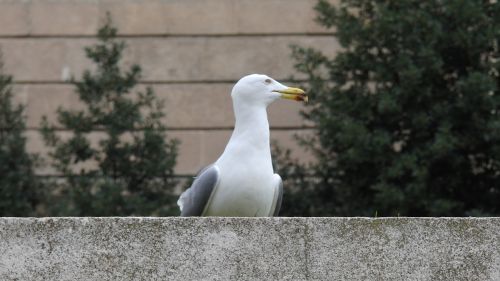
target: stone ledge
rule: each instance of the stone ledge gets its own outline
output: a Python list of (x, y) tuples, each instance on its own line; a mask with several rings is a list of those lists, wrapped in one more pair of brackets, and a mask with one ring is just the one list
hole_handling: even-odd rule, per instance
[(500, 218), (270, 218), (129, 218), (0, 218), (0, 280), (245, 280), (472, 280), (500, 280)]

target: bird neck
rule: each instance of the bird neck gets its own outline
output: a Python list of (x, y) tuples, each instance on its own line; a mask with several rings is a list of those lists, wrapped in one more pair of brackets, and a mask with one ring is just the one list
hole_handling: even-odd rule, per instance
[(231, 139), (236, 138), (241, 141), (250, 142), (251, 145), (264, 148), (269, 150), (269, 123), (268, 121), (266, 107), (261, 105), (243, 104), (244, 105), (234, 103), (235, 123), (235, 127)]
[(244, 167), (245, 173), (249, 173), (256, 172), (257, 174), (268, 173), (273, 173), (270, 148), (269, 131), (269, 125), (265, 106), (258, 106), (247, 104), (241, 106), (233, 102), (234, 106), (235, 116), (236, 121), (234, 130), (230, 139), (223, 153), (215, 163), (222, 168), (228, 167), (233, 170), (238, 168), (232, 167), (234, 160), (240, 161), (240, 166)]

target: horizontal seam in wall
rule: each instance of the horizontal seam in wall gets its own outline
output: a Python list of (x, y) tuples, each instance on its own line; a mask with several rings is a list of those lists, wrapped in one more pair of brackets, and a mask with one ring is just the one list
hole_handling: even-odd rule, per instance
[[(166, 132), (171, 131), (232, 131), (235, 127), (227, 127), (223, 126), (221, 127), (168, 127), (167, 129), (161, 130)], [(311, 126), (290, 126), (292, 127), (284, 126), (271, 126), (270, 129), (276, 131), (291, 131), (312, 130), (317, 127)], [(33, 127), (28, 127), (23, 131), (39, 131), (41, 128)], [(63, 128), (53, 128), (58, 132), (69, 132), (71, 131)], [(106, 130), (97, 128), (90, 132), (103, 132)], [(127, 132), (143, 131), (143, 129), (137, 129), (135, 130), (127, 130)]]
[[(35, 174), (35, 177), (49, 179), (59, 178), (61, 179), (69, 177), (61, 174)], [(197, 175), (195, 174), (172, 174), (172, 175), (164, 177), (166, 178), (189, 178), (194, 177)], [(83, 177), (102, 178), (106, 176), (79, 176), (73, 175), (70, 177)], [(160, 179), (165, 178), (163, 177), (153, 177), (156, 179)]]
[[(138, 85), (169, 85), (178, 84), (182, 85), (191, 84), (233, 84), (238, 80), (193, 80), (189, 81), (177, 80), (166, 81), (152, 80), (142, 80), (144, 81), (139, 81)], [(19, 80), (15, 80), (12, 84), (19, 85), (72, 85), (72, 83), (68, 81), (61, 81), (49, 80), (41, 81)], [(281, 82), (304, 83), (308, 81), (304, 79), (294, 79), (296, 80), (288, 79), (277, 79)], [(76, 82), (81, 82), (77, 80)]]
[[(220, 38), (243, 37), (299, 37), (310, 36), (327, 37), (334, 36), (334, 33), (328, 32), (315, 32), (313, 33), (238, 33), (216, 34), (142, 34), (118, 34), (116, 38), (121, 38), (125, 39), (130, 38)], [(79, 34), (22, 34), (18, 35), (0, 35), (0, 39), (64, 39), (93, 38), (97, 38), (97, 35)]]
[[(52, 179), (58, 179), (56, 178), (63, 179), (68, 177), (70, 176), (65, 176), (61, 174), (35, 174), (35, 177), (39, 178)], [(180, 179), (191, 178), (196, 177), (196, 174), (173, 174), (170, 176), (164, 177), (166, 178)], [(312, 178), (316, 177), (312, 174), (307, 174), (309, 175), (304, 175), (304, 177), (308, 178)], [(105, 177), (103, 176), (90, 176), (95, 178), (98, 177)], [(158, 179), (162, 179), (163, 177), (154, 177)], [(71, 177), (75, 177), (74, 175)]]

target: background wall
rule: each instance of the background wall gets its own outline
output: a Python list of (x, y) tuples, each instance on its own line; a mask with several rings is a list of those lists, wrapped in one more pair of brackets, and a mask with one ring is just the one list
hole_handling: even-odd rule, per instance
[[(28, 148), (32, 152), (46, 152), (38, 130), (41, 117), (47, 114), (50, 121), (55, 121), (55, 112), (58, 106), (78, 108), (79, 104), (72, 86), (67, 83), (69, 77), (79, 78), (83, 70), (90, 67), (89, 61), (85, 58), (83, 48), (95, 42), (94, 35), (109, 10), (121, 37), (129, 45), (125, 57), (125, 64), (138, 63), (143, 67), (143, 85), (151, 85), (158, 96), (166, 101), (166, 124), (170, 129), (169, 136), (178, 138), (181, 142), (176, 173), (180, 175), (189, 175), (215, 160), (223, 150), (232, 130), (233, 116), (230, 92), (232, 85), (242, 76), (252, 73), (263, 73), (285, 82), (294, 74), (290, 45), (313, 46), (331, 55), (338, 49), (338, 44), (329, 32), (315, 24), (313, 7), (316, 0), (128, 0), (36, 0), (30, 1), (0, 0), (0, 47), (3, 51), (6, 72), (13, 75), (15, 80), (15, 101), (26, 104)], [(293, 139), (293, 134), (311, 134), (311, 128), (299, 116), (300, 104), (287, 101), (279, 101), (269, 107), (269, 115), (272, 131), (271, 136), (285, 146), (293, 149), (297, 157), (307, 160), (310, 156), (298, 148)], [(40, 173), (49, 174), (54, 172), (44, 168)]]

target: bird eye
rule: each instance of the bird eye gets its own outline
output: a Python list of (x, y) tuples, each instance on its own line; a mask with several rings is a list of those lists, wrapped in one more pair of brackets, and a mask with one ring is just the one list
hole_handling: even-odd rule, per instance
[(267, 79), (264, 81), (266, 84), (270, 84), (272, 82), (271, 79)]

